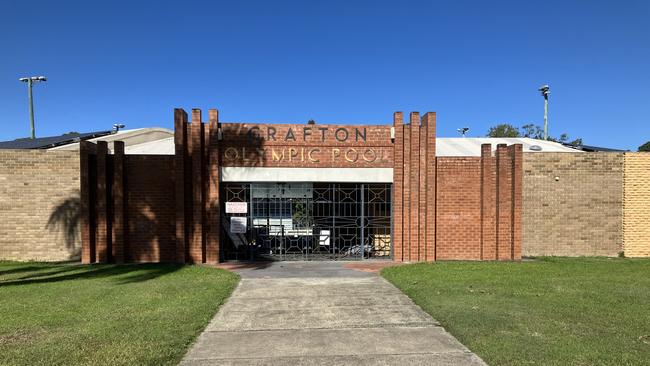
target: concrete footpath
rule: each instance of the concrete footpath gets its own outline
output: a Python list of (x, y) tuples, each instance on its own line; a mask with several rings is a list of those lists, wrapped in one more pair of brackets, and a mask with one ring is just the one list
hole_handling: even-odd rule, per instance
[(242, 280), (228, 301), (222, 307), (182, 361), (181, 365), (444, 365), (486, 365), (483, 361), (466, 348), (396, 288), (372, 271), (362, 271), (340, 262), (276, 262), (233, 269), (241, 275)]

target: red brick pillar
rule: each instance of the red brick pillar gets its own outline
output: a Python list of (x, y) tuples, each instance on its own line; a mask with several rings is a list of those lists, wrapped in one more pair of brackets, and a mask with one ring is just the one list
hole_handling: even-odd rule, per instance
[(419, 166), (418, 170), (419, 174), (419, 180), (418, 187), (419, 191), (418, 196), (418, 224), (418, 261), (426, 261), (426, 232), (427, 222), (426, 217), (427, 208), (426, 204), (427, 194), (426, 190), (427, 172), (427, 163), (428, 159), (427, 150), (428, 128), (427, 114), (421, 119), (419, 142)]
[(96, 238), (96, 261), (99, 263), (108, 263), (108, 251), (109, 247), (108, 242), (109, 223), (108, 212), (108, 204), (107, 165), (107, 159), (108, 147), (106, 141), (97, 141), (97, 194), (96, 209), (97, 213)]
[(86, 141), (80, 141), (80, 196), (81, 216), (80, 220), (81, 226), (81, 240), (82, 244), (81, 257), (82, 264), (87, 264), (94, 263), (96, 259), (96, 244), (94, 214), (94, 193), (96, 185), (95, 177), (96, 171), (95, 163), (96, 153), (96, 145)]
[(411, 217), (410, 197), (411, 189), (410, 179), (411, 175), (411, 125), (406, 123), (403, 127), (404, 152), (403, 169), (403, 237), (402, 260), (405, 261), (410, 261), (410, 247), (411, 243), (410, 239)]
[(424, 211), (426, 216), (425, 223), (425, 233), (424, 240), (425, 254), (422, 258), (427, 261), (436, 261), (435, 243), (436, 221), (436, 134), (436, 114), (432, 112), (428, 112), (423, 116), (422, 123), (426, 138), (424, 140), (426, 147), (425, 169), (421, 171), (421, 174), (425, 173), (426, 177), (425, 182), (426, 185), (425, 190), (426, 194)]
[(504, 144), (497, 145), (496, 160), (497, 182), (496, 181), (497, 197), (497, 223), (496, 228), (497, 260), (507, 260), (511, 259), (512, 251), (511, 241), (512, 237), (512, 161), (508, 147)]
[(208, 197), (209, 152), (209, 144), (210, 124), (202, 124), (202, 155), (201, 178), (201, 197), (202, 199), (201, 204), (202, 240), (202, 259), (203, 263), (207, 263), (207, 243), (210, 227), (209, 229), (210, 224), (207, 218), (209, 202)]
[(114, 141), (113, 172), (113, 182), (112, 187), (113, 209), (112, 232), (112, 256), (115, 263), (124, 263), (125, 259), (125, 242), (126, 238), (125, 231), (125, 207), (124, 184), (124, 142), (120, 141)]
[(482, 144), (481, 147), (481, 255), (480, 260), (493, 260), (497, 259), (496, 254), (496, 233), (495, 229), (496, 223), (496, 199), (495, 176), (495, 162), (492, 156), (491, 144)]
[(198, 109), (192, 109), (191, 138), (191, 145), (192, 173), (191, 177), (192, 187), (192, 216), (191, 243), (189, 253), (189, 258), (192, 263), (203, 263), (203, 240), (202, 229), (203, 207), (202, 200), (203, 186), (202, 182), (203, 152), (203, 125), (201, 119), (201, 111)]
[(175, 199), (175, 218), (176, 228), (175, 232), (176, 254), (176, 261), (180, 263), (185, 263), (185, 254), (187, 242), (187, 236), (185, 214), (186, 209), (185, 204), (185, 168), (187, 137), (187, 113), (182, 109), (174, 109), (174, 126), (175, 130), (174, 137), (175, 146), (174, 169)]
[(403, 237), (404, 222), (403, 218), (404, 212), (404, 135), (403, 112), (395, 112), (393, 116), (393, 124), (395, 133), (394, 142), (394, 158), (392, 199), (393, 215), (393, 244), (393, 261), (403, 261), (403, 251), (404, 235)]
[(522, 230), (522, 186), (523, 174), (522, 170), (523, 152), (523, 148), (521, 144), (516, 144), (511, 146), (510, 146), (512, 158), (512, 200), (513, 206), (512, 211), (512, 252), (511, 259), (516, 260), (521, 260)]
[(419, 261), (419, 210), (420, 212), (419, 203), (420, 177), (419, 173), (420, 161), (420, 116), (418, 112), (410, 112), (410, 131), (411, 135), (410, 146), (410, 152), (411, 156), (410, 163), (410, 212), (409, 261)]
[(218, 111), (215, 109), (209, 109), (209, 125), (208, 142), (206, 145), (206, 149), (208, 157), (207, 166), (207, 201), (206, 213), (207, 229), (206, 252), (206, 262), (214, 264), (218, 262), (220, 257), (220, 230), (221, 226), (220, 217), (220, 177), (219, 152), (218, 129)]

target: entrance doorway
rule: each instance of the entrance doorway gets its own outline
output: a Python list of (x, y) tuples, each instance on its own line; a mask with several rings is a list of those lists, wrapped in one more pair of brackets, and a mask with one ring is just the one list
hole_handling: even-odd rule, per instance
[(223, 183), (222, 188), (222, 251), (226, 260), (356, 260), (372, 258), (392, 258), (391, 219), (391, 184), (379, 183), (293, 183)]

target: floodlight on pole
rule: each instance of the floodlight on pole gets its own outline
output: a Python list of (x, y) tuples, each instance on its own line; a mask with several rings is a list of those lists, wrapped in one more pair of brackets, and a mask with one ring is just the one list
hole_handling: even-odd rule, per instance
[(33, 103), (32, 86), (34, 83), (47, 81), (47, 78), (43, 76), (34, 76), (30, 77), (24, 77), (19, 79), (19, 81), (27, 83), (28, 89), (29, 110), (30, 116), (31, 139), (35, 139), (35, 133), (34, 112)]
[(542, 85), (538, 90), (544, 98), (544, 140), (548, 140), (548, 97), (550, 93), (550, 89), (549, 85)]
[(457, 131), (458, 132), (460, 133), (462, 137), (467, 137), (465, 136), (466, 134), (470, 129), (469, 127), (461, 127), (463, 128), (458, 128)]

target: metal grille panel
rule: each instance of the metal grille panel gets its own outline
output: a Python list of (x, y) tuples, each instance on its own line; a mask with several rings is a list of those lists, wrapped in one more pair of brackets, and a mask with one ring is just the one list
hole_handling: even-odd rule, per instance
[[(222, 185), (224, 202), (248, 202), (248, 214), (233, 214), (222, 211), (223, 233), (223, 251), (225, 259), (278, 260), (359, 260), (363, 258), (390, 258), (392, 254), (391, 219), (391, 184), (296, 183), (227, 183)], [(247, 231), (244, 235), (230, 233), (230, 217), (247, 216)]]

